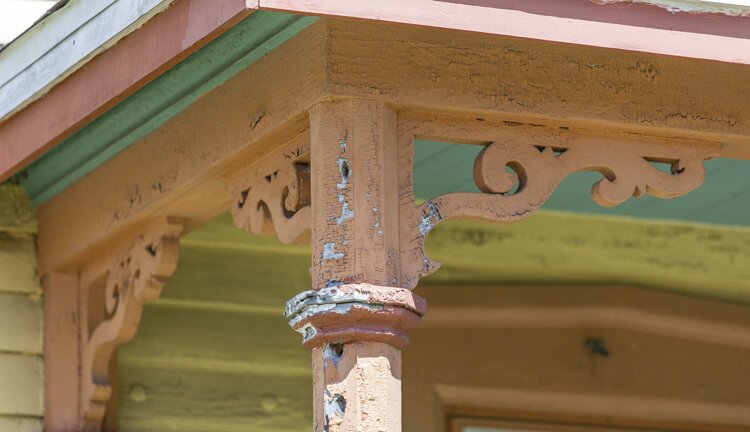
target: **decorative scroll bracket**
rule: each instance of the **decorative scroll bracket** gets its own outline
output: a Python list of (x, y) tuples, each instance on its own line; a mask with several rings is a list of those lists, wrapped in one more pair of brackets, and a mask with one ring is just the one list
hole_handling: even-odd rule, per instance
[(109, 375), (110, 362), (117, 348), (134, 337), (140, 321), (145, 301), (158, 298), (164, 285), (176, 269), (179, 249), (179, 236), (183, 225), (169, 218), (164, 224), (140, 236), (120, 252), (112, 254), (85, 268), (81, 273), (80, 311), (81, 329), (81, 372), (80, 403), (82, 430), (100, 430), (112, 392)]
[[(609, 135), (571, 131), (566, 128), (554, 128), (423, 116), (400, 120), (399, 141), (399, 157), (402, 169), (400, 182), (402, 201), (400, 228), (402, 238), (411, 240), (401, 246), (401, 287), (413, 289), (420, 277), (434, 272), (440, 265), (426, 256), (424, 250), (425, 236), (441, 221), (456, 218), (471, 218), (503, 223), (513, 222), (528, 217), (538, 210), (567, 176), (580, 171), (599, 172), (603, 178), (594, 184), (591, 191), (593, 200), (604, 207), (613, 207), (631, 198), (649, 195), (659, 198), (674, 198), (695, 190), (703, 183), (705, 176), (704, 162), (720, 153), (720, 143), (614, 134)], [(429, 200), (418, 206), (414, 204), (413, 177), (414, 141), (417, 136), (459, 142), (487, 143), (474, 162), (474, 181), (482, 193), (449, 193)], [(655, 167), (657, 163), (668, 164), (668, 172)]]
[(271, 154), (254, 164), (230, 182), (230, 189), (233, 197), (232, 214), (235, 225), (241, 229), (258, 234), (275, 234), (284, 243), (304, 243), (309, 241), (310, 233), (310, 191), (309, 136), (304, 134), (287, 142)]
[[(538, 210), (567, 176), (580, 171), (599, 172), (603, 178), (592, 186), (592, 198), (600, 205), (611, 208), (632, 198), (648, 195), (660, 198), (678, 197), (696, 189), (703, 183), (705, 175), (704, 162), (721, 153), (721, 143), (618, 133), (611, 133), (536, 125), (405, 112), (398, 114), (397, 139), (399, 263), (392, 286), (413, 289), (421, 276), (433, 273), (440, 265), (425, 255), (424, 242), (428, 233), (442, 221), (455, 218), (470, 218), (502, 223), (509, 223), (528, 217)], [(309, 239), (311, 224), (321, 222), (311, 220), (311, 195), (310, 134), (304, 132), (283, 144), (230, 181), (234, 202), (231, 210), (235, 224), (242, 229), (259, 234), (275, 233), (283, 243), (303, 243)], [(480, 193), (450, 193), (436, 197), (417, 206), (413, 190), (414, 139), (422, 138), (484, 145), (475, 162), (473, 177)], [(663, 164), (668, 170), (660, 170), (655, 164)]]

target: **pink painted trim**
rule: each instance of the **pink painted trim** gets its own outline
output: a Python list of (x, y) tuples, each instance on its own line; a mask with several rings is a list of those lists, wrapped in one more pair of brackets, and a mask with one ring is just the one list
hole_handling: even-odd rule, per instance
[(170, 8), (154, 17), (139, 29), (122, 40), (118, 44), (94, 58), (68, 78), (52, 88), (47, 95), (0, 123), (0, 181), (7, 179), (19, 169), (50, 148), (88, 121), (145, 85), (182, 59), (231, 27), (241, 19), (257, 9), (257, 0), (178, 0)]
[(599, 5), (587, 0), (385, 0), (259, 0), (260, 9), (275, 10), (312, 15), (331, 16), (389, 22), (558, 42), (743, 64), (750, 64), (750, 18), (710, 14), (671, 13), (659, 7), (639, 4), (621, 4)]

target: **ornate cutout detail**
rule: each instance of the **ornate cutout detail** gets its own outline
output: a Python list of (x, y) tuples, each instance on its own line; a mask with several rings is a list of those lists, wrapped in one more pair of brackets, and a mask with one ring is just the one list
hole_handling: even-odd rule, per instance
[(183, 226), (170, 220), (164, 225), (149, 235), (141, 236), (122, 252), (89, 267), (81, 273), (86, 275), (82, 287), (81, 304), (83, 313), (81, 317), (83, 343), (81, 355), (81, 417), (85, 430), (99, 430), (105, 415), (108, 401), (113, 393), (109, 378), (109, 368), (112, 357), (118, 347), (133, 338), (140, 322), (144, 301), (158, 298), (164, 285), (176, 269), (179, 249), (179, 235)]
[(232, 183), (231, 187), (233, 199), (232, 214), (235, 225), (241, 229), (258, 234), (275, 234), (284, 243), (303, 243), (309, 241), (310, 229), (310, 186), (309, 137), (300, 137), (289, 142), (267, 157), (252, 166)]
[[(474, 166), (474, 181), (482, 193), (450, 193), (433, 198), (418, 206), (402, 199), (402, 211), (401, 236), (412, 240), (402, 248), (402, 286), (413, 288), (419, 277), (434, 272), (440, 264), (425, 256), (423, 248), (426, 235), (441, 221), (454, 218), (472, 218), (504, 223), (516, 221), (529, 216), (541, 207), (561, 182), (570, 174), (581, 171), (594, 171), (602, 174), (603, 178), (592, 186), (593, 200), (604, 207), (613, 207), (631, 198), (648, 194), (660, 198), (678, 197), (696, 189), (703, 183), (705, 175), (704, 161), (718, 155), (719, 143), (714, 143), (617, 135), (594, 135), (536, 126), (511, 126), (458, 120), (442, 121), (433, 118), (404, 123), (400, 131), (400, 157), (413, 166), (413, 138), (419, 135), (460, 141), (489, 142), (476, 158)], [(412, 175), (411, 171), (402, 179), (401, 192), (413, 198)], [(659, 170), (653, 163), (669, 163), (670, 172)]]

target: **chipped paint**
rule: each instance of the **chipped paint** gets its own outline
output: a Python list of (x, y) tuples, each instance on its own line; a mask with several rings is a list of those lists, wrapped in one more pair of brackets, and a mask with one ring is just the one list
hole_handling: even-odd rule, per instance
[(346, 400), (343, 395), (337, 393), (332, 395), (327, 389), (325, 389), (324, 406), (324, 411), (325, 415), (324, 422), (324, 431), (329, 432), (331, 424), (340, 424), (345, 413), (346, 409)]
[(351, 176), (351, 169), (349, 168), (347, 160), (339, 156), (337, 162), (341, 176), (341, 182), (337, 183), (336, 187), (339, 189), (343, 189), (347, 187), (349, 177)]
[(344, 132), (344, 137), (342, 137), (339, 141), (339, 145), (341, 149), (345, 154), (347, 150), (348, 130)]
[(323, 351), (324, 365), (326, 369), (329, 362), (333, 364), (335, 368), (339, 368), (338, 367), (339, 362), (343, 356), (344, 350), (344, 343), (336, 343), (332, 344), (326, 344)]
[(426, 236), (442, 219), (438, 206), (432, 202), (427, 203), (428, 210), (428, 214), (422, 216), (421, 221), (418, 227), (420, 232), (421, 236)]
[(378, 234), (382, 236), (384, 234), (382, 229), (381, 228), (380, 219), (378, 213), (378, 209), (376, 208), (372, 208), (373, 215), (374, 213), (375, 215), (375, 222), (373, 226), (377, 231)]
[(300, 322), (310, 317), (311, 316), (326, 313), (336, 313), (342, 315), (348, 314), (353, 308), (358, 307), (375, 311), (384, 309), (383, 305), (372, 304), (356, 302), (347, 302), (338, 304), (334, 303), (330, 304), (319, 304), (307, 306), (289, 321), (290, 327), (295, 327)]
[(288, 301), (285, 310), (285, 314), (289, 320), (289, 325), (293, 327), (298, 323), (314, 315), (325, 313), (336, 313), (344, 315), (350, 312), (355, 307), (373, 310), (384, 310), (384, 304), (373, 301), (367, 293), (355, 290), (351, 291), (343, 291), (334, 286), (317, 290), (312, 290), (306, 291), (296, 296)]
[(335, 252), (335, 243), (327, 243), (323, 245), (322, 256), (323, 260), (336, 260), (340, 259), (344, 257), (344, 252)]
[(336, 219), (336, 224), (341, 225), (345, 221), (354, 217), (354, 210), (349, 209), (348, 202), (344, 201), (343, 195), (339, 195), (339, 199), (342, 203), (342, 211), (341, 216)]
[(299, 329), (297, 330), (303, 337), (303, 341), (305, 341), (317, 335), (317, 331), (313, 325), (309, 323), (307, 323)]

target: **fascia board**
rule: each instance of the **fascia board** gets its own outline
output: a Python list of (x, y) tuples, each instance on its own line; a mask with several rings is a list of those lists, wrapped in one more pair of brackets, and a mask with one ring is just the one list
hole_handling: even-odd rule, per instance
[(97, 54), (107, 49), (155, 15), (168, 7), (174, 0), (71, 0), (68, 4), (38, 23), (0, 52), (0, 122), (46, 93), (51, 87), (74, 72)]

